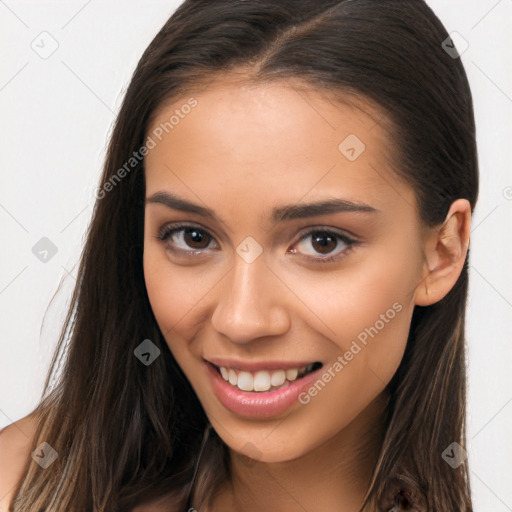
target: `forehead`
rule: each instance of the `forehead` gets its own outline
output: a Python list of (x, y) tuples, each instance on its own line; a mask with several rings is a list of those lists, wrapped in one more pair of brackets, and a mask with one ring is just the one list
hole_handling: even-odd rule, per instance
[(400, 181), (393, 171), (394, 142), (384, 124), (385, 116), (375, 105), (356, 97), (340, 99), (325, 91), (306, 88), (291, 80), (260, 84), (243, 83), (237, 80), (219, 80), (193, 94), (176, 99), (160, 108), (154, 117), (147, 133), (156, 143), (145, 159), (147, 196), (164, 189), (179, 190), (188, 198), (207, 196), (212, 204), (218, 197), (220, 209), (227, 198), (242, 197), (261, 209), (270, 210), (271, 204), (302, 200), (306, 195), (310, 200), (336, 195), (348, 200), (372, 202), (376, 208), (386, 204), (398, 194), (414, 202), (414, 195), (408, 186)]

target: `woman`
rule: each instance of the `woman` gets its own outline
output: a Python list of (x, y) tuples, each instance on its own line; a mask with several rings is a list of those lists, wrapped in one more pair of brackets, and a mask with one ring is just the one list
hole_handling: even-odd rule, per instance
[(47, 382), (43, 401), (30, 417), (35, 431), (13, 494), (11, 510), (201, 510), (230, 512), (234, 510), (472, 511), (465, 448), (465, 366), (464, 333), (470, 223), (479, 188), (472, 99), (464, 70), (442, 25), (423, 0), (241, 1), (214, 2), (186, 0), (163, 27), (139, 62), (115, 125), (71, 305)]

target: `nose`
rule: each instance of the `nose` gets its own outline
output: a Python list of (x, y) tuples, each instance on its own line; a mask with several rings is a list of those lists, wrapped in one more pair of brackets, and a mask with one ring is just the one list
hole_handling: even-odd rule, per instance
[(234, 267), (223, 281), (223, 286), (219, 288), (217, 302), (211, 320), (214, 329), (227, 337), (233, 342), (240, 344), (246, 344), (260, 337), (283, 335), (290, 329), (290, 317), (286, 306), (285, 287), (276, 276), (266, 265), (263, 254), (250, 264), (236, 255)]

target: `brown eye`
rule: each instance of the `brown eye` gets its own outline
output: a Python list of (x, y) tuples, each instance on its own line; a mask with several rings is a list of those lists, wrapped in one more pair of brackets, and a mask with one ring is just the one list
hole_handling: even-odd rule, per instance
[(194, 226), (174, 224), (164, 227), (157, 236), (166, 246), (170, 250), (177, 252), (190, 252), (201, 251), (210, 248), (213, 241), (214, 247), (218, 247), (213, 237), (206, 231), (200, 228)]
[(183, 239), (188, 246), (194, 249), (203, 249), (207, 247), (209, 243), (210, 237), (202, 231), (195, 228), (186, 228), (184, 231)]
[(296, 245), (299, 249), (294, 249), (289, 252), (300, 254), (300, 256), (315, 262), (329, 262), (342, 259), (358, 242), (344, 234), (329, 230), (321, 229), (315, 229), (308, 232), (302, 237)]
[(327, 232), (317, 232), (319, 233), (312, 237), (312, 247), (318, 252), (322, 254), (327, 254), (334, 250), (338, 244), (336, 237)]

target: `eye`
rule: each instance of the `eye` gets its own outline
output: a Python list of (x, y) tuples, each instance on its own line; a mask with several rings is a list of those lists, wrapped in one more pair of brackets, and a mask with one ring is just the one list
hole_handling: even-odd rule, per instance
[(345, 257), (348, 252), (357, 242), (353, 239), (344, 234), (330, 230), (317, 228), (306, 233), (295, 246), (299, 246), (299, 250), (295, 249), (290, 250), (291, 253), (299, 253), (306, 256), (307, 259), (320, 262), (331, 262)]
[(212, 241), (217, 248), (218, 246), (213, 237), (205, 230), (196, 226), (181, 224), (171, 224), (163, 227), (157, 235), (158, 239), (166, 243), (170, 250), (179, 252), (196, 253), (208, 248)]
[[(317, 228), (306, 232), (294, 246), (298, 248), (291, 249), (287, 252), (295, 254), (314, 262), (326, 263), (342, 259), (357, 242), (343, 233), (336, 232), (330, 229)], [(189, 255), (199, 255), (207, 249), (220, 248), (213, 237), (206, 230), (194, 225), (175, 223), (163, 227), (156, 236), (170, 251), (180, 254)]]

